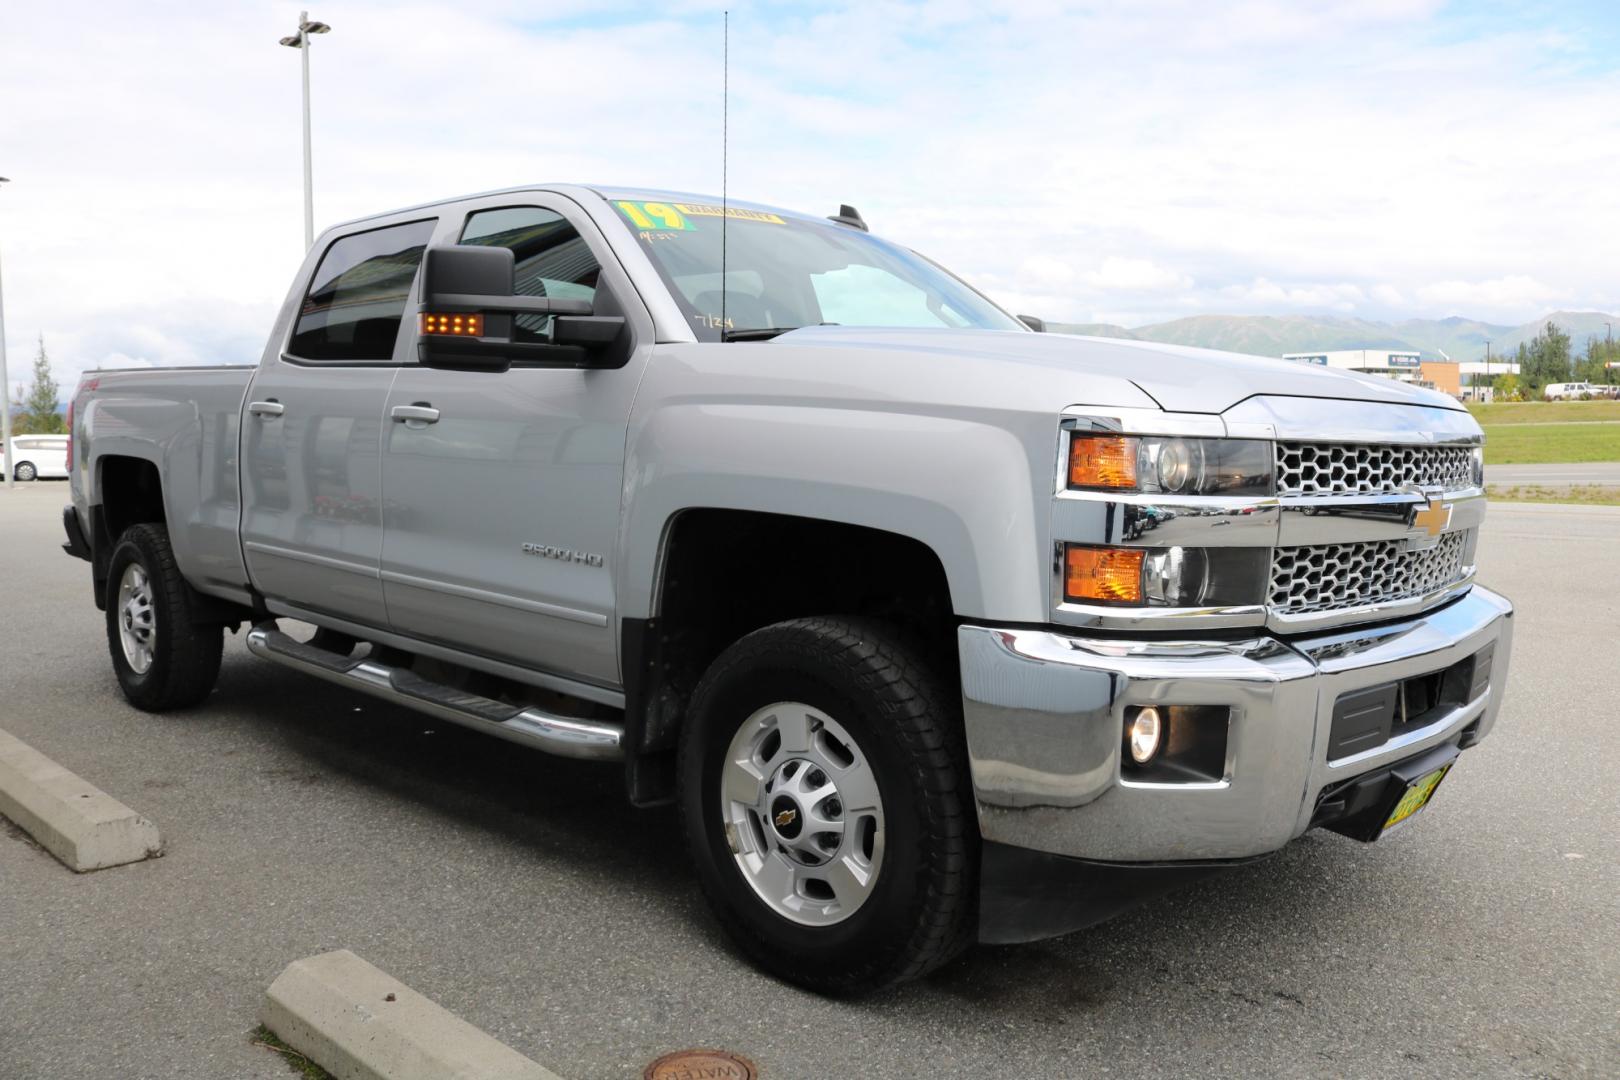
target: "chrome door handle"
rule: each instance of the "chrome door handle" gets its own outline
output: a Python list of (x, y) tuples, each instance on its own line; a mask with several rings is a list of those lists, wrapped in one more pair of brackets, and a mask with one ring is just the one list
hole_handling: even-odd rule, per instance
[(436, 423), (440, 417), (440, 411), (428, 405), (419, 403), (418, 404), (394, 406), (390, 412), (392, 419), (398, 422), (419, 422), (425, 424)]
[(248, 409), (250, 413), (261, 418), (270, 419), (282, 416), (284, 412), (284, 406), (272, 398), (271, 400), (250, 402)]

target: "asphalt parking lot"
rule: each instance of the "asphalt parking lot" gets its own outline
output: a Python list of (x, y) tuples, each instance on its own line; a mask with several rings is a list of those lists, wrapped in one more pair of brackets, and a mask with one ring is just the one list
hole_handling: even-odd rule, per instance
[(1423, 817), (1392, 839), (1371, 846), (1313, 832), (1273, 858), (1171, 896), (1098, 928), (1032, 946), (977, 950), (935, 978), (857, 1003), (826, 1001), (762, 977), (733, 954), (699, 898), (671, 814), (627, 807), (616, 768), (572, 764), (453, 728), (257, 661), (232, 638), (217, 692), (202, 709), (152, 717), (126, 707), (116, 689), (86, 567), (58, 551), (63, 483), (0, 490), (0, 725), (157, 822), (168, 844), (163, 859), (76, 876), (0, 820), (0, 1078), (290, 1077), (282, 1060), (249, 1043), (263, 989), (290, 960), (345, 946), (570, 1080), (635, 1077), (659, 1053), (688, 1046), (719, 1046), (753, 1058), (766, 1078), (965, 1076), (1614, 1076), (1620, 1073), (1620, 710), (1610, 687), (1620, 635), (1620, 509), (1493, 508), (1481, 541), (1482, 579), (1519, 604), (1514, 665), (1504, 713), (1493, 736), (1465, 755)]
[(1487, 465), (1486, 480), (1489, 485), (1591, 485), (1620, 486), (1620, 462), (1581, 462), (1577, 463), (1513, 465)]

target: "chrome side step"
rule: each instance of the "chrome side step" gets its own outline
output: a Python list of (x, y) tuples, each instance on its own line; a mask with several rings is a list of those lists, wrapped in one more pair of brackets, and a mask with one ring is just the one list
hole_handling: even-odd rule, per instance
[(535, 706), (521, 707), (472, 694), (421, 678), (413, 672), (368, 659), (343, 656), (293, 639), (268, 623), (253, 628), (246, 637), (247, 648), (256, 656), (439, 718), (569, 758), (610, 761), (623, 759), (623, 726), (554, 714)]

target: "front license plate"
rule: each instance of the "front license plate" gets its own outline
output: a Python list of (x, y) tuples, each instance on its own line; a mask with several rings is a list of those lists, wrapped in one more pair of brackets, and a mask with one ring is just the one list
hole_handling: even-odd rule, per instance
[(1434, 792), (1452, 767), (1448, 764), (1424, 775), (1408, 785), (1403, 795), (1393, 809), (1383, 826), (1382, 833), (1386, 833), (1422, 810), (1430, 801)]

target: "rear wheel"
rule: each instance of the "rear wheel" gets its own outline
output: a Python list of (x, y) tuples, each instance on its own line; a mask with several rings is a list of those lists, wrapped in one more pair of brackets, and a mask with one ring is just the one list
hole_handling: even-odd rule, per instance
[(726, 930), (756, 963), (787, 980), (825, 993), (859, 993), (929, 972), (961, 951), (971, 941), (977, 860), (955, 699), (935, 673), (885, 628), (858, 620), (814, 617), (777, 624), (744, 637), (715, 661), (696, 690), (681, 741), (679, 799), (688, 842), (703, 890)]
[(35, 466), (30, 462), (19, 462), (16, 468), (16, 475), (15, 479), (22, 482), (29, 482), (34, 481), (37, 477), (37, 471)]
[(210, 694), (219, 672), (223, 645), (223, 627), (217, 624), (197, 624), (192, 621), (192, 592), (177, 568), (164, 526), (146, 523), (128, 528), (115, 547), (109, 567), (106, 601), (107, 634), (113, 667), (126, 698), (140, 710), (161, 711), (195, 705)]

